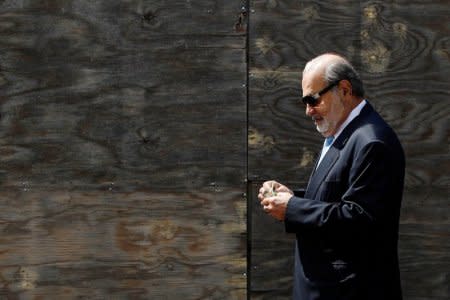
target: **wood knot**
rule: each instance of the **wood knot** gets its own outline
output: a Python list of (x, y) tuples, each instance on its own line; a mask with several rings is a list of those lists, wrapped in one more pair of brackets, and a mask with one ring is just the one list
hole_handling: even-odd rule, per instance
[(235, 31), (238, 32), (245, 32), (247, 27), (246, 28), (247, 18), (247, 12), (244, 8), (243, 11), (239, 14), (238, 19), (235, 24), (234, 27)]
[(149, 133), (145, 128), (140, 128), (136, 130), (136, 133), (139, 139), (139, 143), (140, 143), (147, 146), (153, 147), (155, 148), (159, 146), (161, 141), (161, 137), (155, 133), (151, 135)]
[(365, 66), (369, 72), (376, 73), (380, 73), (385, 71), (389, 65), (391, 53), (385, 46), (378, 42), (374, 43), (376, 44), (370, 46), (367, 50), (362, 50), (361, 53), (362, 61)]
[(370, 39), (370, 35), (368, 30), (362, 30), (360, 34), (362, 40), (366, 41)]
[(278, 5), (277, 0), (268, 0), (266, 6), (267, 7), (271, 9), (273, 9), (277, 7)]
[(393, 31), (396, 35), (400, 37), (402, 40), (406, 38), (408, 27), (407, 29), (407, 25), (402, 23), (397, 22), (392, 25)]
[(264, 55), (271, 51), (275, 48), (275, 43), (270, 37), (266, 36), (262, 37), (264, 38), (259, 38), (255, 40), (255, 44), (262, 54)]
[(178, 228), (179, 227), (167, 220), (165, 220), (159, 224), (155, 225), (151, 234), (159, 240), (172, 240), (175, 236), (178, 229)]
[(314, 6), (308, 6), (301, 11), (302, 18), (308, 21), (312, 21), (318, 18), (319, 17), (319, 13), (317, 8)]
[(156, 23), (156, 19), (157, 17), (156, 13), (152, 11), (149, 11), (145, 13), (141, 16), (142, 23), (143, 22), (153, 25)]
[(366, 19), (370, 21), (374, 21), (378, 16), (378, 10), (376, 6), (374, 5), (372, 5), (365, 8), (364, 9), (364, 15)]
[(263, 151), (267, 153), (271, 151), (274, 148), (275, 144), (274, 140), (272, 136), (265, 136), (259, 132), (254, 128), (250, 127), (249, 129), (248, 138), (248, 143), (250, 148), (263, 150)]
[(255, 83), (257, 87), (266, 90), (272, 90), (280, 86), (280, 73), (278, 72), (265, 72), (262, 76), (261, 80), (259, 80)]
[(300, 160), (299, 166), (303, 168), (308, 166), (314, 163), (315, 156), (314, 152), (313, 152), (309, 150), (305, 147), (303, 147), (302, 156)]

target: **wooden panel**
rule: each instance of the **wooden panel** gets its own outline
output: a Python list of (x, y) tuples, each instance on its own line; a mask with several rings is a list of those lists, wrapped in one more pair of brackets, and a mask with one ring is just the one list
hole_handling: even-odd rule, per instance
[(368, 96), (385, 119), (393, 126), (402, 142), (406, 153), (406, 185), (401, 215), (399, 251), (404, 299), (446, 299), (450, 297), (448, 288), (449, 250), (450, 221), (443, 211), (448, 211), (449, 203), (449, 169), (450, 165), (448, 119), (450, 112), (450, 86), (447, 75), (450, 71), (450, 63), (448, 53), (449, 20), (450, 8), (447, 1), (394, 1), (387, 3), (362, 1), (361, 30), (362, 46), (361, 51), (362, 75), (365, 82)]
[(0, 298), (17, 299), (224, 299), (244, 299), (246, 295), (245, 179), (246, 175), (246, 21), (242, 13), (242, 1), (65, 1), (1, 1), (0, 6), (0, 164)]
[(303, 106), (298, 103), (301, 94), (300, 75), (305, 62), (315, 56), (328, 51), (339, 52), (351, 57), (356, 56), (359, 43), (359, 16), (360, 6), (359, 1), (339, 1), (338, 5), (332, 2), (316, 1), (251, 1), (250, 49), (249, 134), (249, 178), (257, 180), (263, 178), (275, 178), (285, 181), (297, 181), (301, 184), (305, 183), (320, 147), (321, 137), (315, 130), (312, 121), (305, 115)]
[(251, 1), (250, 47), (249, 136), (249, 157), (248, 162), (251, 196), (249, 208), (251, 215), (251, 231), (250, 288), (249, 293), (252, 299), (290, 299), (292, 284), (294, 237), (285, 233), (283, 224), (272, 220), (262, 212), (257, 199), (257, 192), (262, 181), (274, 178), (293, 188), (305, 187), (323, 139), (316, 131), (312, 121), (305, 114), (303, 105), (297, 103), (301, 95), (301, 72), (306, 61), (319, 54), (330, 51), (342, 53), (350, 57), (356, 56), (359, 45), (359, 1), (341, 1), (337, 4), (330, 1)]
[[(448, 249), (449, 221), (445, 213), (448, 209), (449, 193), (449, 135), (448, 126), (450, 86), (447, 76), (450, 72), (448, 28), (450, 10), (447, 1), (397, 1), (364, 1), (262, 1), (251, 1), (250, 51), (249, 152), (249, 178), (258, 181), (274, 178), (294, 186), (304, 186), (322, 142), (310, 120), (304, 116), (304, 107), (294, 104), (301, 94), (300, 81), (301, 72), (306, 61), (323, 52), (330, 51), (342, 53), (352, 61), (360, 72), (366, 85), (367, 97), (398, 134), (404, 146), (407, 158), (406, 184), (401, 219), (399, 250), (405, 299), (448, 299)], [(262, 261), (269, 266), (280, 258), (270, 252), (290, 255), (289, 237), (280, 242), (283, 229), (276, 223), (274, 229), (269, 234), (257, 233), (261, 226), (255, 226), (251, 232), (252, 236), (251, 297), (255, 299), (288, 299), (287, 287), (291, 270), (287, 270), (281, 275), (272, 269), (253, 271), (253, 264)], [(259, 210), (252, 211), (252, 224), (268, 222)], [(250, 203), (257, 202), (255, 194)], [(265, 241), (273, 246), (264, 247)], [(287, 257), (281, 265), (286, 266)]]
[(419, 300), (424, 299), (437, 299), (441, 300), (449, 298), (448, 282), (450, 266), (450, 219), (448, 215), (449, 199), (449, 187), (423, 187), (419, 188), (406, 188), (402, 209), (402, 215), (400, 227), (399, 255), (402, 274), (402, 283), (405, 299)]
[(293, 252), (294, 248), (295, 235), (286, 235), (283, 223), (275, 220), (265, 214), (261, 207), (257, 198), (258, 191), (261, 186), (262, 182), (258, 181), (254, 181), (249, 184), (249, 195), (251, 200), (248, 206), (250, 216), (248, 232), (251, 237), (249, 253), (250, 252), (250, 293), (251, 299), (291, 299), (292, 277), (294, 262)]
[(245, 204), (241, 190), (229, 189), (216, 190), (211, 187), (186, 193), (156, 193), (150, 190), (137, 190), (133, 192), (63, 190), (3, 189), (0, 198), (1, 219), (0, 230), (2, 234), (0, 238), (0, 296), (10, 299), (15, 297), (28, 298), (39, 297), (55, 299), (89, 297), (105, 299), (244, 299), (246, 284), (245, 241), (242, 237), (245, 230)]
[[(158, 187), (183, 188), (215, 182), (223, 184), (240, 184), (245, 178), (245, 92), (245, 37), (231, 34), (225, 38), (208, 35), (174, 37), (163, 35), (155, 37), (131, 40), (119, 34), (114, 41), (97, 39), (109, 24), (89, 24), (86, 19), (39, 13), (19, 10), (4, 13), (4, 22), (12, 25), (6, 29), (1, 43), (5, 62), (2, 66), (2, 127), (3, 151), (7, 163), (15, 167), (15, 172), (2, 172), (3, 184), (10, 185), (20, 181), (78, 184), (113, 182), (117, 180), (131, 180), (131, 184), (147, 185), (151, 183)], [(38, 27), (39, 23), (52, 24), (53, 29)], [(128, 15), (130, 23), (138, 16)], [(133, 26), (143, 30), (139, 22)], [(185, 177), (189, 177), (195, 182), (188, 182)]]
[(448, 146), (449, 138), (448, 125), (450, 86), (447, 75), (450, 71), (450, 62), (448, 54), (449, 31), (448, 26), (450, 8), (446, 1), (431, 1), (426, 5), (421, 1), (408, 1), (408, 6), (403, 5), (406, 1), (395, 1), (389, 4), (367, 2), (362, 3), (362, 44), (361, 55), (363, 68), (361, 73), (366, 83), (368, 96), (383, 116), (396, 130), (404, 146), (407, 157), (407, 186), (413, 187), (428, 186), (448, 186), (450, 179), (448, 172), (450, 155)]

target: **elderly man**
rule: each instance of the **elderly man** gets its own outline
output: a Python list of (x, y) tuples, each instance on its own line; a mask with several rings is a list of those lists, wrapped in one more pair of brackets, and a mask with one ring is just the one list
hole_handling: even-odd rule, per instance
[(364, 300), (393, 300), (402, 299), (397, 250), (399, 219), (404, 180), (404, 153), (395, 133), (364, 98), (363, 84), (351, 64), (344, 58), (335, 54), (324, 54), (307, 63), (303, 72), (302, 84), (303, 96), (302, 100), (306, 107), (306, 114), (312, 118), (317, 129), (325, 138), (321, 154), (317, 161), (304, 194), (294, 191), (275, 181), (266, 181), (259, 191), (258, 197), (265, 212), (275, 218), (284, 221), (286, 232), (296, 233), (295, 266), (292, 298), (300, 300), (327, 299)]

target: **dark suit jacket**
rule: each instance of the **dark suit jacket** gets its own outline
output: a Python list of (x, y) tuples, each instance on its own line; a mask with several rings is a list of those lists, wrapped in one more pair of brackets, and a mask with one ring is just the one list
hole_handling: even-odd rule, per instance
[(317, 168), (312, 174), (304, 196), (293, 196), (288, 203), (285, 220), (286, 232), (296, 233), (297, 239), (295, 250), (295, 267), (293, 297), (297, 300), (328, 299), (362, 300), (366, 299), (381, 300), (396, 300), (402, 298), (401, 291), (397, 250), (399, 217), (404, 181), (404, 153), (396, 135), (393, 131), (372, 107), (367, 102), (359, 116), (352, 121), (335, 141)]

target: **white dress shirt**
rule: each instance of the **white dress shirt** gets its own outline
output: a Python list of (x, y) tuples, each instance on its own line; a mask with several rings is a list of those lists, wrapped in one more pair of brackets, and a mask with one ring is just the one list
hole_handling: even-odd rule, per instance
[(334, 142), (342, 132), (349, 123), (358, 116), (365, 105), (366, 104), (366, 100), (364, 100), (356, 106), (350, 113), (347, 118), (341, 125), (334, 135), (334, 137), (333, 142), (332, 142), (327, 146), (324, 140), (324, 143), (320, 158), (318, 163), (317, 166), (318, 167), (323, 158), (327, 152)]

